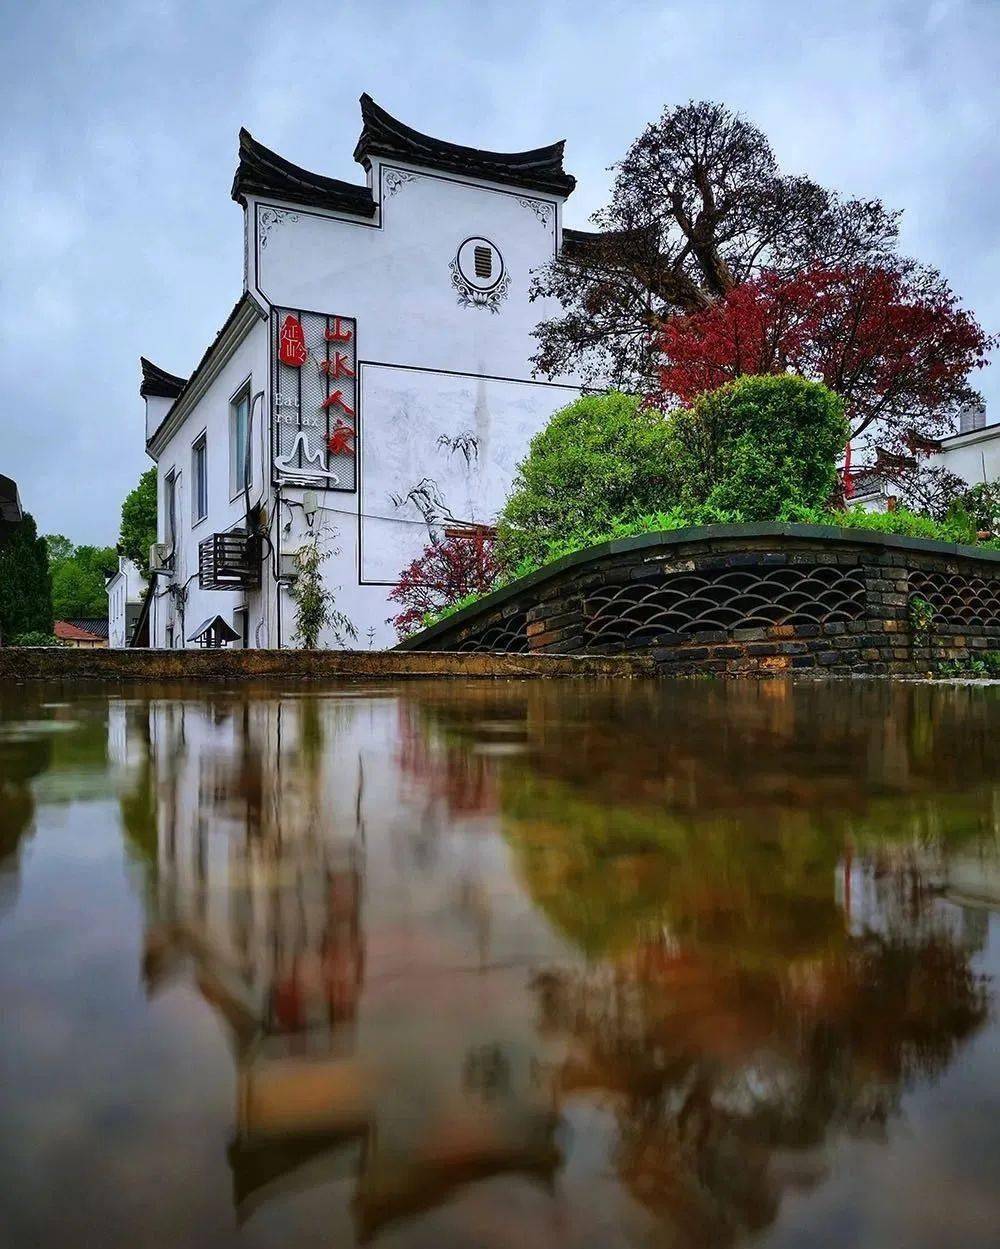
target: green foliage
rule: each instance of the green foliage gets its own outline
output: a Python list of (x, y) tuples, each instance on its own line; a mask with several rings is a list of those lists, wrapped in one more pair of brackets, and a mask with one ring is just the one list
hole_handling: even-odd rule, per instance
[(47, 537), (50, 560), (53, 611), (56, 619), (91, 618), (106, 618), (108, 608), (105, 580), (117, 569), (117, 554), (114, 548), (85, 545), (75, 546), (61, 534)]
[[(619, 392), (582, 398), (556, 413), (532, 442), (498, 522), (497, 551), (502, 571), (500, 587), (570, 554), (614, 539), (712, 524), (736, 524), (770, 520), (856, 529), (1000, 549), (1000, 540), (977, 542), (977, 528), (982, 528), (975, 491), (955, 503), (941, 522), (901, 507), (892, 512), (868, 512), (859, 507), (835, 511), (828, 506), (836, 485), (836, 463), (849, 433), (840, 398), (824, 386), (790, 375), (744, 377), (699, 397), (692, 406), (666, 416)], [(423, 621), (428, 626), (485, 596), (474, 593)]]
[(1000, 651), (987, 651), (980, 655), (963, 660), (945, 661), (938, 665), (938, 674), (947, 677), (970, 677), (984, 679), (1000, 679)]
[(554, 414), (547, 426), (532, 439), (527, 457), (519, 464), (512, 491), (498, 521), (497, 555), (502, 567), (515, 568), (527, 561), (541, 563), (548, 545), (559, 536), (586, 530), (602, 531), (617, 520), (642, 515), (670, 504), (677, 494), (670, 423), (661, 413), (643, 405), (639, 399), (614, 391), (606, 394), (582, 397)]
[(918, 638), (928, 634), (932, 629), (935, 617), (935, 612), (932, 604), (924, 597), (920, 595), (914, 595), (909, 599), (907, 611), (912, 633)]
[(498, 557), (508, 574), (541, 564), (607, 535), (624, 536), (638, 520), (657, 514), (676, 517), (671, 527), (720, 519), (773, 520), (787, 507), (818, 508), (825, 506), (836, 485), (836, 460), (848, 435), (841, 400), (820, 384), (786, 375), (742, 378), (698, 398), (691, 408), (665, 415), (620, 392), (581, 398), (557, 413), (531, 443), (498, 522)]
[(1000, 479), (990, 483), (984, 482), (971, 488), (962, 499), (962, 503), (976, 529), (994, 534), (1000, 533)]
[(332, 552), (320, 546), (320, 531), (316, 529), (296, 552), (297, 568), (296, 577), (289, 593), (296, 605), (296, 632), (302, 647), (306, 649), (317, 649), (323, 628), (329, 628), (336, 643), (343, 646), (346, 639), (356, 640), (357, 636), (356, 628), (347, 616), (336, 609), (334, 595), (324, 582), (321, 568)]
[(26, 512), (21, 521), (10, 526), (0, 540), (0, 637), (7, 638), (31, 632), (51, 635), (53, 622), (52, 594), (48, 555), (45, 539), (38, 536), (35, 520)]
[[(538, 556), (530, 555), (505, 571), (496, 588), (500, 588), (564, 557), (609, 541), (650, 533), (668, 532), (711, 524), (747, 524), (749, 519), (741, 510), (723, 511), (705, 506), (689, 508), (676, 506), (668, 510), (650, 513), (625, 519), (617, 518), (602, 530), (584, 525), (544, 542)], [(832, 510), (786, 506), (777, 519), (784, 522), (865, 530), (977, 546), (981, 549), (1000, 549), (1000, 540), (979, 541), (952, 518), (940, 522), (901, 508), (892, 513), (870, 512), (858, 507), (846, 510)], [(428, 615), (422, 623), (426, 627), (485, 597), (485, 593), (469, 595), (442, 611)]]
[(671, 417), (677, 456), (675, 467), (682, 484), (678, 502), (687, 507), (705, 506), (724, 512), (740, 511), (747, 521), (776, 519), (787, 507), (823, 507), (831, 497), (836, 484), (836, 461), (849, 436), (842, 400), (823, 385), (790, 375), (744, 377), (698, 397), (690, 408), (677, 410)]
[(72, 556), (74, 549), (74, 545), (70, 539), (60, 534), (44, 535), (47, 546), (50, 569), (55, 564)]
[(1000, 549), (1000, 543), (996, 540), (977, 541), (974, 523), (959, 509), (952, 509), (941, 522), (903, 507), (891, 512), (869, 512), (858, 506), (840, 511), (791, 507), (784, 508), (779, 519), (804, 524), (832, 525), (844, 528), (872, 530), (881, 533), (970, 545), (977, 545), (984, 549)]
[(148, 560), (150, 546), (156, 541), (157, 527), (157, 471), (155, 466), (143, 472), (136, 487), (126, 496), (121, 508), (121, 525), (118, 548), (120, 552), (138, 566), (145, 578), (149, 576)]
[(68, 645), (50, 633), (34, 630), (15, 635), (10, 638), (8, 644), (12, 646), (23, 647), (36, 647), (63, 646)]

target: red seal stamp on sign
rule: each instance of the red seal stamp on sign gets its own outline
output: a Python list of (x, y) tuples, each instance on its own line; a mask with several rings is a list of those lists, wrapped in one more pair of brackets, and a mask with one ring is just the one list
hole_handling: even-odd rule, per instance
[(308, 353), (306, 348), (303, 330), (301, 324), (297, 318), (290, 314), (285, 319), (282, 325), (279, 338), (279, 358), (281, 363), (293, 367), (300, 367), (305, 363)]

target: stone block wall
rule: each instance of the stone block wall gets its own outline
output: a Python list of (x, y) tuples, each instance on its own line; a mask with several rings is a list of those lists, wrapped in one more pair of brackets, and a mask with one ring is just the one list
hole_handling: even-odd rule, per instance
[(934, 670), (943, 660), (963, 660), (985, 650), (1000, 650), (1000, 553), (855, 530), (774, 524), (751, 526), (716, 526), (622, 540), (570, 556), (407, 640), (404, 648), (528, 654), (646, 654), (662, 673), (771, 674), (916, 674)]

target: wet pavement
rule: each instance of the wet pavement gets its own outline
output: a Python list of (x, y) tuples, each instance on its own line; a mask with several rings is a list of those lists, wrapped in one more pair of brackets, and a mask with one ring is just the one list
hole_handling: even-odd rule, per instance
[(3, 684), (0, 700), (0, 1245), (13, 1249), (255, 1246), (590, 1247), (995, 1246), (1000, 1225), (1000, 690), (921, 684), (572, 680), (218, 688)]

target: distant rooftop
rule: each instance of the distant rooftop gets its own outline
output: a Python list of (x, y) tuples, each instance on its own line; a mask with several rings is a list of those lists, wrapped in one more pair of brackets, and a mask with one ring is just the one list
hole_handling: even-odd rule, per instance
[(108, 639), (109, 635), (108, 623), (106, 619), (86, 619), (73, 621), (61, 620), (55, 621), (53, 628), (55, 636), (61, 641), (85, 641), (94, 642)]

